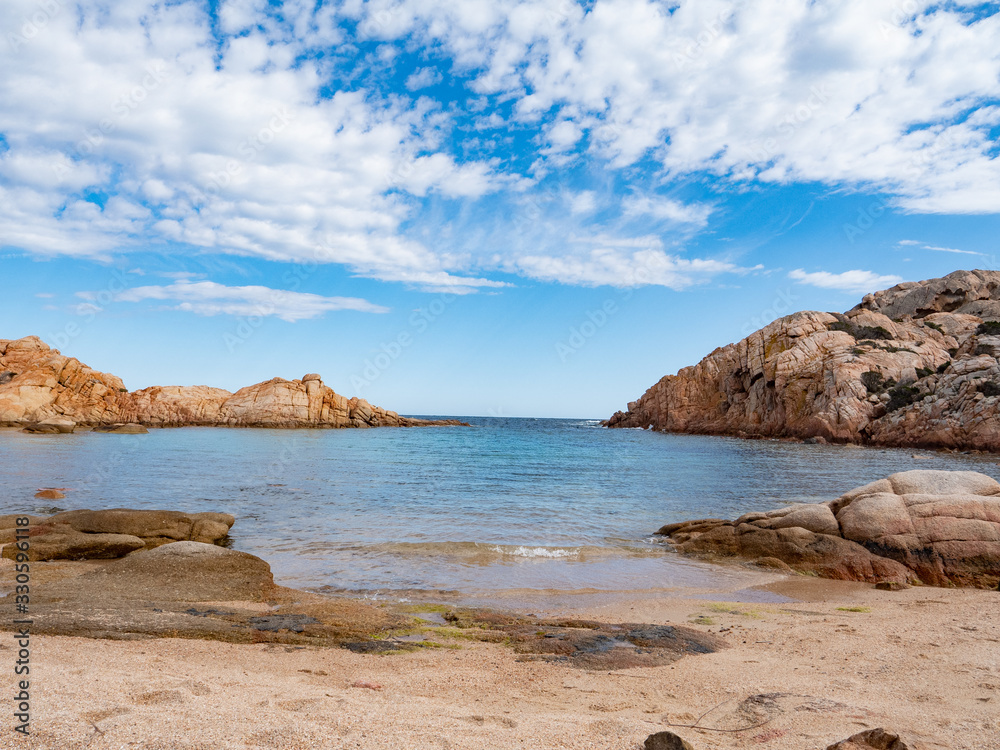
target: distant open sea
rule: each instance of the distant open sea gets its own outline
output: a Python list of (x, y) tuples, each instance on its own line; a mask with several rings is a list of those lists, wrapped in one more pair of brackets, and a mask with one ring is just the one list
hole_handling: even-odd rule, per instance
[(596, 420), (462, 417), (473, 427), (294, 430), (201, 428), (155, 429), (141, 436), (85, 433), (66, 436), (26, 435), (14, 430), (0, 430), (0, 513), (51, 510), (52, 502), (32, 498), (39, 487), (70, 487), (59, 509), (128, 507), (228, 512), (236, 516), (232, 546), (268, 559), (279, 583), (312, 589), (397, 598), (446, 595), (473, 602), (500, 591), (667, 591), (736, 586), (749, 575), (737, 566), (715, 566), (687, 560), (669, 551), (651, 534), (666, 522), (706, 517), (733, 518), (745, 512), (779, 507), (785, 503), (821, 501), (893, 472), (915, 468), (976, 470), (1000, 478), (996, 457), (955, 455), (932, 452), (666, 434), (601, 428)]

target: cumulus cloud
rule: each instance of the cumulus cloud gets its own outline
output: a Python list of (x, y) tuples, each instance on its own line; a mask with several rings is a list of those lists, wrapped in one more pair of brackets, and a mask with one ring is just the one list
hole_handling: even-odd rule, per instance
[(669, 6), (655, 0), (598, 0), (585, 11), (580, 5), (501, 0), (473, 17), (452, 7), (415, 0), (372, 0), (357, 11), (368, 18), (389, 12), (395, 21), (380, 30), (386, 39), (409, 33), (435, 38), (475, 75), (479, 91), (518, 96), (516, 113), (523, 121), (549, 120), (543, 132), (550, 152), (560, 152), (584, 136), (592, 153), (622, 167), (652, 157), (671, 175), (706, 171), (727, 180), (783, 183), (801, 181), (862, 185), (886, 191), (906, 210), (933, 213), (988, 213), (1000, 211), (1000, 173), (994, 129), (1000, 120), (1000, 43), (1000, 14), (973, 12), (968, 6), (920, 0), (905, 4), (856, 0), (838, 3), (706, 0), (682, 0)]
[(712, 211), (711, 207), (700, 204), (685, 204), (671, 199), (645, 196), (633, 194), (625, 198), (622, 203), (622, 208), (626, 216), (649, 216), (657, 220), (683, 224), (702, 226), (706, 224)]
[[(172, 308), (206, 316), (220, 315), (276, 317), (289, 322), (320, 317), (326, 312), (350, 310), (367, 313), (387, 313), (389, 309), (360, 298), (344, 297), (328, 297), (315, 294), (275, 289), (263, 286), (228, 286), (213, 282), (180, 280), (172, 284), (163, 286), (141, 286), (115, 293), (114, 302), (137, 302), (157, 300), (175, 303)], [(96, 299), (96, 294), (83, 292), (78, 295), (85, 299)], [(94, 310), (96, 308), (91, 301), (80, 304)]]
[[(8, 0), (11, 31), (0, 51), (0, 244), (40, 254), (103, 258), (134, 250), (194, 250), (291, 262), (343, 263), (353, 274), (430, 289), (473, 290), (503, 286), (485, 276), (494, 269), (569, 283), (620, 283), (632, 267), (650, 266), (650, 283), (676, 288), (740, 269), (724, 260), (686, 259), (666, 233), (689, 236), (708, 227), (715, 207), (663, 197), (676, 181), (708, 179), (725, 189), (767, 184), (817, 183), (882, 192), (904, 211), (963, 214), (1000, 212), (1000, 169), (996, 134), (1000, 119), (1000, 14), (924, 0), (901, 4), (853, 0), (838, 3), (706, 0), (597, 0), (589, 4), (530, 0), (467, 0), (461, 3), (391, 0), (329, 4), (226, 0), (213, 19), (203, 3), (93, 0), (38, 5), (34, 0)], [(504, 211), (524, 196), (540, 208), (526, 223), (552, 225), (547, 235), (508, 225), (507, 245), (444, 247), (445, 224), (460, 214), (471, 224), (508, 224)], [(636, 236), (660, 232), (660, 246), (566, 254), (566, 234), (608, 231), (627, 241), (626, 225), (592, 225), (595, 213), (617, 199)], [(443, 201), (440, 236), (420, 236), (414, 228)], [(456, 98), (437, 102), (432, 94), (445, 69)], [(394, 67), (408, 54), (419, 59), (406, 77)], [(560, 168), (583, 166), (593, 185)], [(380, 43), (371, 54), (357, 45), (357, 41)], [(493, 216), (484, 206), (499, 195)]]
[(834, 273), (826, 271), (807, 272), (803, 269), (795, 269), (788, 274), (789, 278), (810, 285), (822, 288), (854, 293), (867, 293), (890, 287), (903, 281), (902, 277), (894, 275), (880, 275), (874, 272), (862, 270), (851, 270), (840, 273)]

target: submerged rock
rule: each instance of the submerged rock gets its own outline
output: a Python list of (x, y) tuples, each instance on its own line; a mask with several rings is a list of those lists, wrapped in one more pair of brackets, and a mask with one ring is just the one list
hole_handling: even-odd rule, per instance
[(100, 425), (93, 428), (93, 432), (120, 434), (148, 434), (147, 428), (140, 424), (132, 423), (127, 424), (122, 424)]
[(744, 558), (774, 567), (774, 559), (799, 570), (830, 578), (899, 584), (919, 581), (927, 584), (995, 587), (1000, 579), (1000, 482), (977, 472), (916, 470), (898, 473), (851, 491), (828, 503), (796, 506), (764, 513), (749, 513), (733, 521), (712, 519), (670, 524), (656, 532), (667, 537), (676, 549), (684, 553)]

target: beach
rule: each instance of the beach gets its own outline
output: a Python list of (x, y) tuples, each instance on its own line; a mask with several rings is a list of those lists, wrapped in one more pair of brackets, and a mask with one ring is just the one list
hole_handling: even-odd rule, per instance
[(671, 729), (699, 748), (821, 749), (864, 729), (878, 727), (907, 732), (930, 748), (979, 750), (1000, 745), (1000, 723), (996, 708), (1000, 695), (1000, 617), (994, 591), (915, 587), (900, 591), (879, 591), (866, 584), (790, 576), (764, 586), (765, 590), (796, 600), (782, 603), (738, 603), (699, 598), (633, 598), (563, 612), (604, 621), (684, 624), (722, 637), (727, 646), (715, 653), (686, 656), (667, 666), (594, 672), (527, 658), (502, 644), (450, 640), (446, 646), (385, 655), (276, 644), (245, 645), (174, 638), (115, 640), (34, 636), (35, 708), (32, 739), (8, 745), (38, 748), (400, 748), (589, 748), (633, 750), (651, 733)]

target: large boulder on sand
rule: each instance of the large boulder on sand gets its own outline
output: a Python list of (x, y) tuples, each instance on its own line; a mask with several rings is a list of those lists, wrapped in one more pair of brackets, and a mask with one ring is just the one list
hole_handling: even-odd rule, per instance
[(268, 563), (250, 554), (200, 542), (182, 541), (139, 552), (71, 580), (67, 585), (88, 589), (105, 598), (168, 601), (265, 601), (273, 592), (275, 584)]
[(764, 558), (777, 559), (798, 570), (831, 578), (871, 581), (921, 581), (926, 584), (995, 587), (1000, 579), (1000, 483), (988, 476), (968, 471), (911, 471), (898, 473), (851, 491), (828, 503), (796, 506), (762, 513), (748, 513), (733, 522), (711, 519), (668, 525), (659, 530), (680, 551), (694, 554), (739, 557), (752, 560)]

